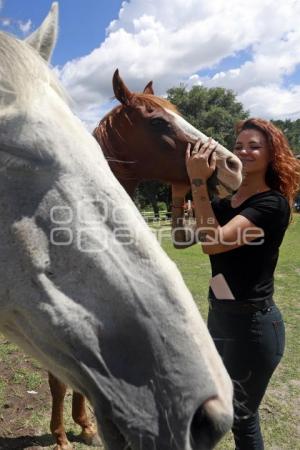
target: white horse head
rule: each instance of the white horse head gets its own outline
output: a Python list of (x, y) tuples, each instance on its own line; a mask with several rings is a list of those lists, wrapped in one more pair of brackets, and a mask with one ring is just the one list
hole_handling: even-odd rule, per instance
[(88, 397), (94, 408), (107, 449), (117, 450), (129, 445), (132, 450), (152, 449), (167, 450), (210, 449), (221, 435), (230, 428), (232, 421), (232, 385), (205, 325), (179, 272), (160, 247), (132, 202), (111, 172), (95, 140), (72, 113), (65, 100), (62, 89), (42, 58), (28, 44), (34, 45), (46, 60), (51, 55), (56, 33), (57, 4), (41, 27), (26, 43), (4, 33), (0, 34), (0, 261), (0, 330), (42, 362), (47, 369)]

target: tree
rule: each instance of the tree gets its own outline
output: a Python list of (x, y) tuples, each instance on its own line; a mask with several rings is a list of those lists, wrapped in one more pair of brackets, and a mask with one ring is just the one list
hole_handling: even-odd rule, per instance
[(287, 120), (272, 120), (273, 123), (279, 128), (283, 131), (288, 140), (289, 144), (291, 148), (296, 155), (300, 154), (300, 119), (294, 120), (296, 121), (292, 121), (289, 119), (285, 119)]
[(211, 136), (216, 140), (229, 149), (233, 149), (235, 138), (235, 133), (234, 126), (237, 121), (249, 117), (248, 111), (245, 111), (242, 104), (236, 100), (236, 97), (233, 91), (219, 87), (215, 88), (207, 88), (203, 86), (194, 86), (189, 92), (185, 86), (179, 86), (168, 90), (168, 100), (175, 104), (182, 115), (194, 126), (206, 135)]
[(145, 181), (139, 185), (134, 199), (139, 209), (143, 209), (151, 204), (154, 214), (154, 216), (158, 218), (159, 216), (159, 209), (158, 202), (165, 202), (167, 210), (170, 214), (171, 195), (170, 191), (170, 187), (166, 184), (156, 181)]

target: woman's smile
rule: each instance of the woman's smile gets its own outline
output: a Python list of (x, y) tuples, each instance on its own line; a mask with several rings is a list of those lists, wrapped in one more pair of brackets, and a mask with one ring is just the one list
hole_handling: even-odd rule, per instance
[(253, 162), (256, 160), (252, 158), (246, 158), (240, 157), (240, 159), (243, 164), (249, 162)]

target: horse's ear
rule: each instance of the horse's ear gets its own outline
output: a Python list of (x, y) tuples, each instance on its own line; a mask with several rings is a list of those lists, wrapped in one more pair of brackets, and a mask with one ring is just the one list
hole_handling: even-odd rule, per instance
[(129, 106), (131, 102), (133, 95), (126, 86), (119, 74), (119, 70), (117, 68), (114, 73), (112, 82), (113, 84), (113, 89), (116, 99), (117, 99), (123, 104), (127, 106)]
[(156, 95), (154, 94), (153, 85), (153, 81), (150, 81), (146, 86), (144, 89), (143, 93), (146, 94)]
[(29, 45), (36, 49), (39, 53), (46, 61), (50, 60), (56, 43), (58, 27), (58, 2), (53, 2), (50, 11), (38, 29), (36, 30), (28, 37), (25, 40)]

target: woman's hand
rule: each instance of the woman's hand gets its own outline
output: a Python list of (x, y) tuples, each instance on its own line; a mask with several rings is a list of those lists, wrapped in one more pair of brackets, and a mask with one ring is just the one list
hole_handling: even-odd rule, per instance
[(203, 144), (201, 140), (197, 141), (192, 150), (191, 149), (191, 144), (188, 144), (186, 151), (186, 166), (189, 177), (191, 182), (196, 179), (200, 179), (205, 182), (211, 177), (214, 172), (216, 168), (216, 153), (215, 151), (218, 145), (218, 143), (209, 138), (207, 142)]

